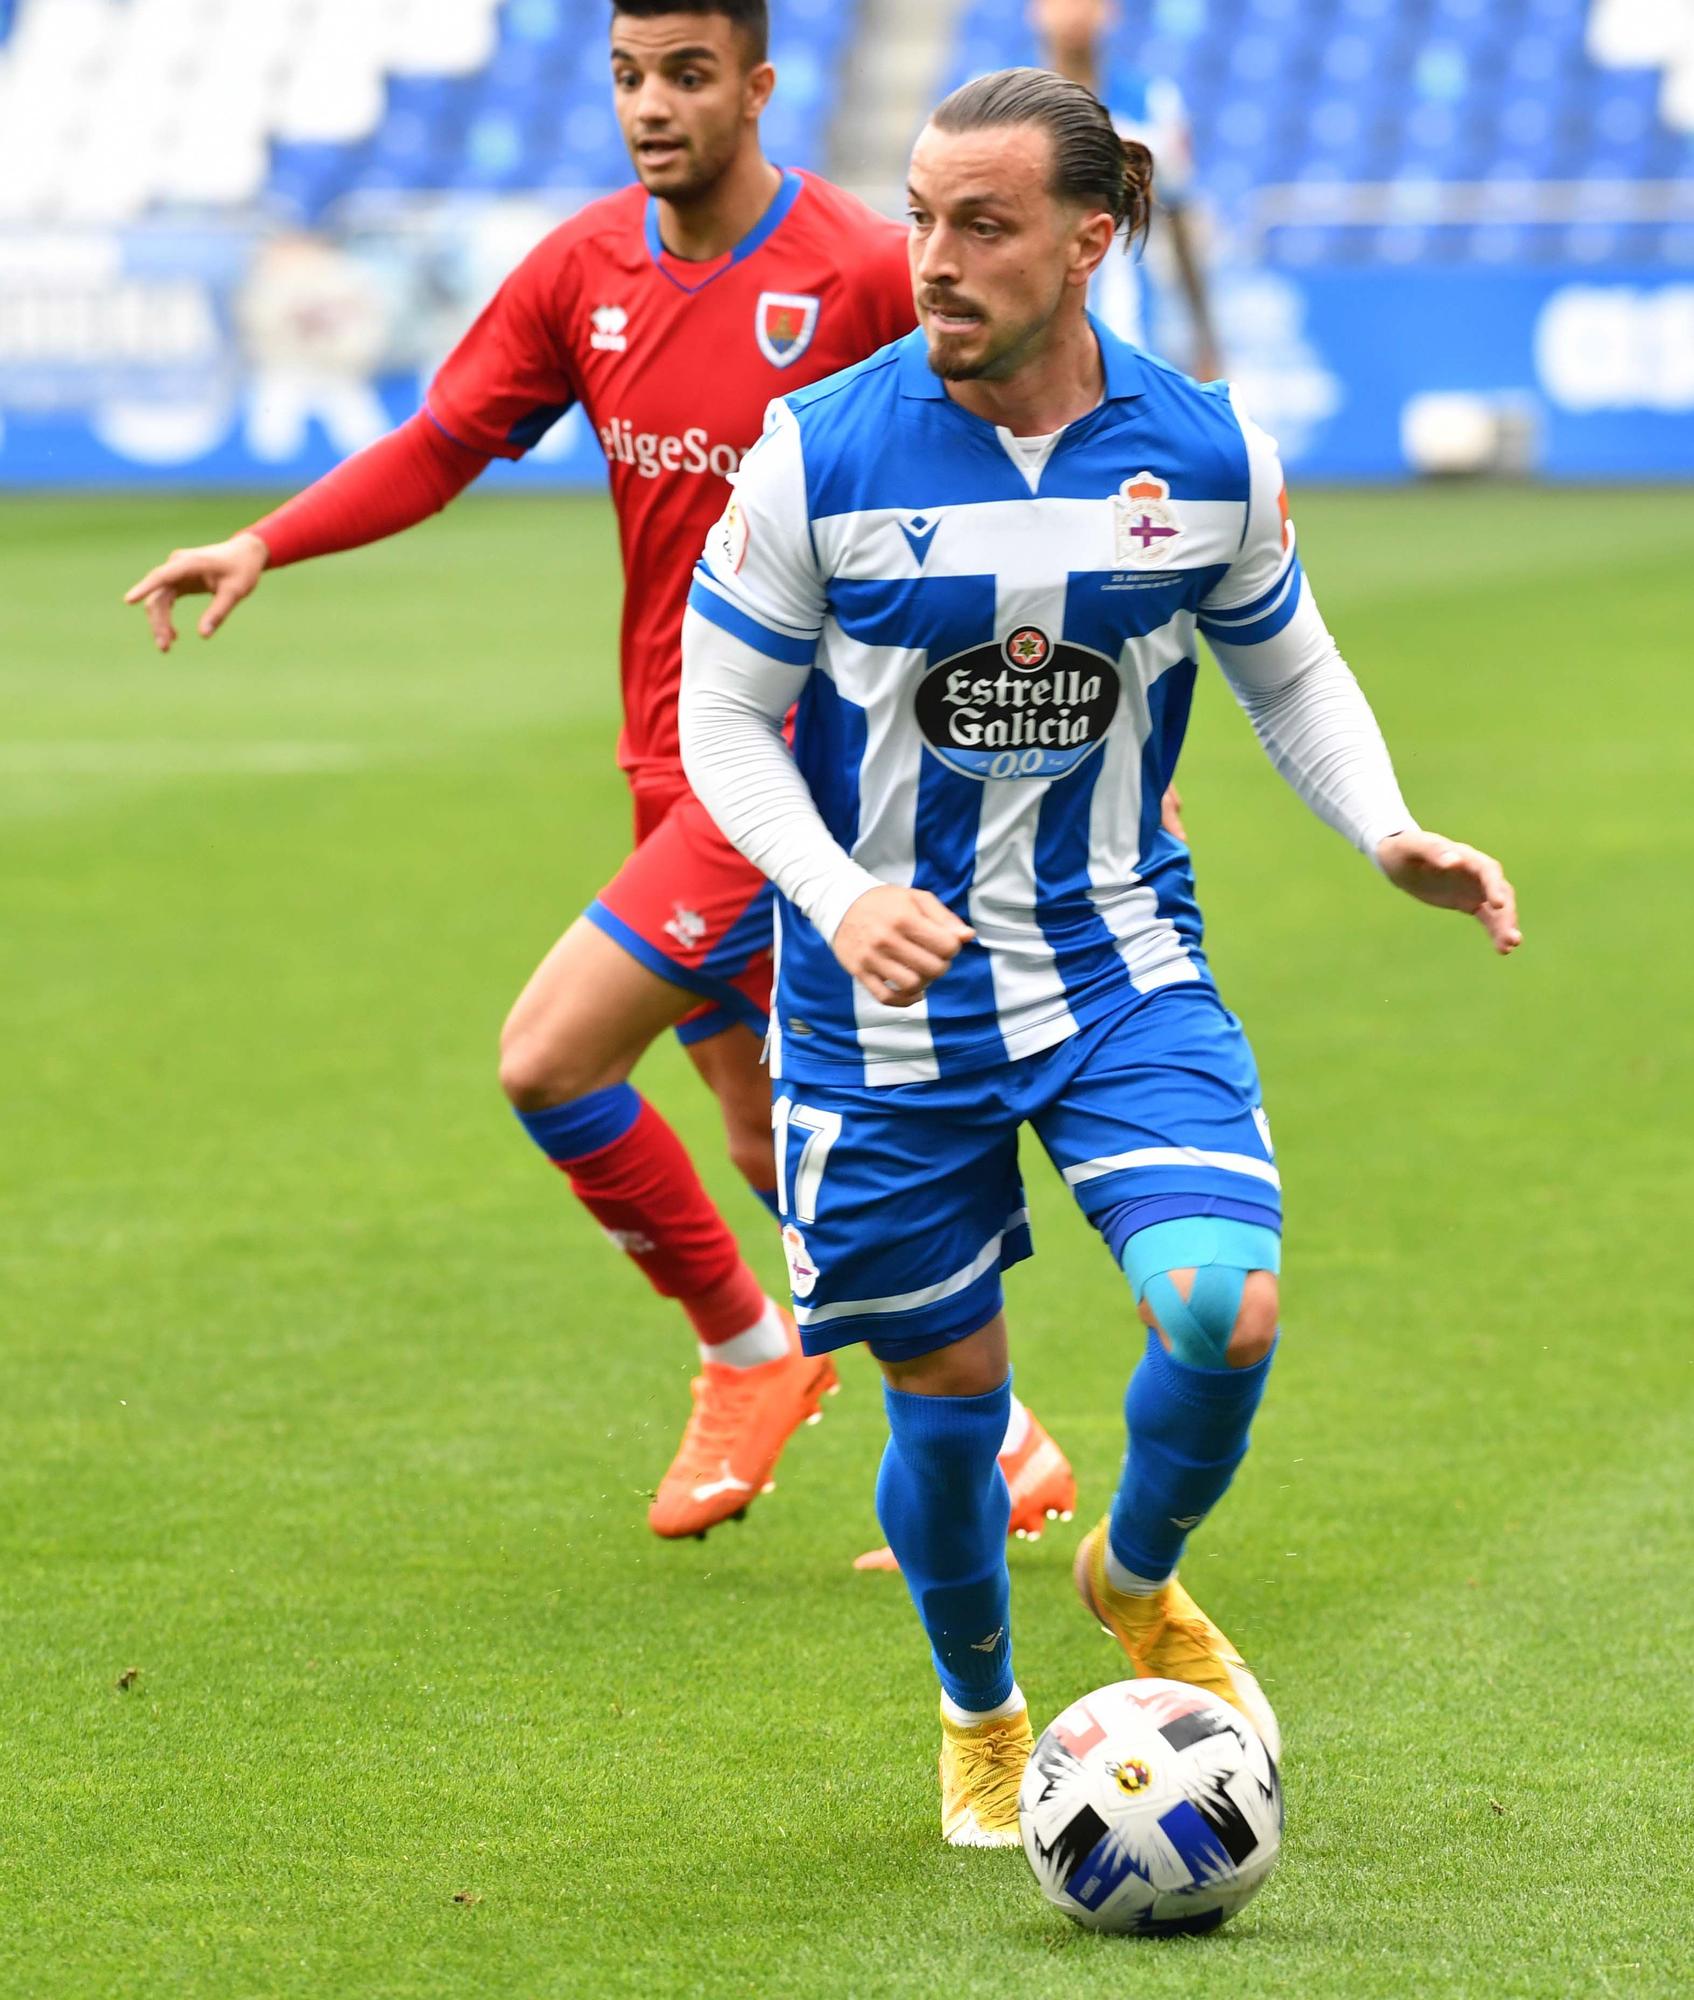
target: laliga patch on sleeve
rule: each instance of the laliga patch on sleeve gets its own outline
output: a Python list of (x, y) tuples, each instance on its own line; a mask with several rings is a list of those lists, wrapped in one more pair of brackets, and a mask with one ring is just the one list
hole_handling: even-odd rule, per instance
[(749, 546), (750, 530), (746, 515), (737, 500), (732, 499), (714, 531), (715, 553), (732, 574), (738, 574), (743, 566)]

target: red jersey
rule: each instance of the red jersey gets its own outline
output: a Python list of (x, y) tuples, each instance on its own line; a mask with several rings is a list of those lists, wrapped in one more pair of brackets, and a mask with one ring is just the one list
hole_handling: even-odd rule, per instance
[(480, 452), (516, 459), (578, 402), (596, 428), (608, 461), (626, 579), (620, 660), (625, 719), (618, 760), (634, 781), (681, 777), (677, 719), (681, 628), (694, 565), (727, 500), (727, 480), (759, 435), (770, 400), (843, 369), (910, 331), (915, 322), (904, 229), (814, 174), (789, 171), (761, 221), (733, 251), (707, 264), (675, 259), (661, 244), (657, 203), (636, 185), (594, 202), (547, 237), (517, 268), (442, 367), (427, 394), (428, 412), (447, 434)]

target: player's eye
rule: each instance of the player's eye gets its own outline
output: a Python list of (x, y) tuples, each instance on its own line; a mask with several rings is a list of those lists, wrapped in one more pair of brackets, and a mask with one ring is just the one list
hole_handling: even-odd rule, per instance
[(1003, 233), (998, 225), (985, 219), (980, 219), (972, 225), (972, 232), (981, 240), (989, 241), (997, 238)]

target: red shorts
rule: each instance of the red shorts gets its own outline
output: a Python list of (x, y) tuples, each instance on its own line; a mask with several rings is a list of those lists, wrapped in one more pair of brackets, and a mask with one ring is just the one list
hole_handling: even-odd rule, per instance
[(635, 786), (635, 849), (585, 915), (657, 975), (700, 996), (702, 1004), (684, 1017), (676, 1030), (683, 1043), (703, 1041), (740, 1021), (764, 1036), (772, 991), (775, 893), (771, 883), (729, 843), (681, 779)]

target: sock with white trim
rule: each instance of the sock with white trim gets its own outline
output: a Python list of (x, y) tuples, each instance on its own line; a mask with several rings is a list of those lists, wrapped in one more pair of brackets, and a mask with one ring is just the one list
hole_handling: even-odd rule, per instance
[(884, 1386), (890, 1433), (877, 1484), (878, 1515), (925, 1629), (944, 1694), (961, 1710), (978, 1717), (999, 1709), (1013, 1693), (1006, 1542), (1011, 1500), (997, 1457), (1006, 1429), (1011, 1392), (1010, 1377), (996, 1390), (972, 1398), (910, 1394)]
[(739, 1369), (752, 1368), (783, 1359), (789, 1354), (791, 1342), (787, 1323), (776, 1303), (766, 1296), (761, 1317), (749, 1328), (713, 1344), (701, 1339), (698, 1344), (701, 1361)]
[(1021, 1688), (1014, 1682), (1010, 1695), (994, 1708), (983, 1712), (974, 1712), (962, 1708), (944, 1692), (941, 1697), (941, 1711), (948, 1722), (959, 1728), (969, 1728), (988, 1722), (1004, 1720), (1023, 1712), (1027, 1707), (1027, 1700)]

